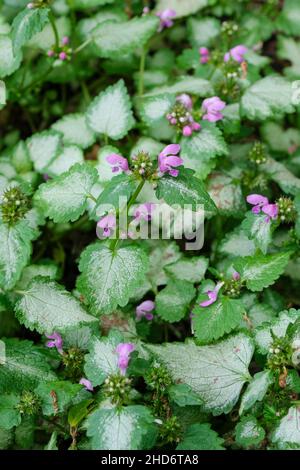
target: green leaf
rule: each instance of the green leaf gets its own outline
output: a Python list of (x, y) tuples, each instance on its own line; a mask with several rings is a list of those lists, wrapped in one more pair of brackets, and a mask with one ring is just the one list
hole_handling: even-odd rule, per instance
[(82, 113), (73, 113), (65, 116), (61, 119), (57, 121), (52, 125), (52, 129), (62, 134), (64, 144), (73, 144), (85, 149), (92, 145), (96, 139), (94, 133), (89, 128), (86, 123), (85, 115)]
[(278, 57), (289, 60), (293, 66), (284, 68), (284, 73), (291, 79), (298, 79), (300, 74), (300, 62), (299, 58), (300, 52), (300, 41), (297, 42), (293, 39), (282, 36), (278, 36)]
[(231, 331), (239, 325), (245, 311), (243, 303), (237, 299), (231, 299), (227, 297), (222, 297), (220, 300), (207, 307), (203, 307), (196, 305), (193, 310), (193, 316), (192, 321), (195, 333), (196, 336), (200, 344), (206, 344), (220, 338)]
[(287, 251), (281, 251), (283, 252), (266, 255), (257, 255), (254, 257), (246, 257), (238, 259), (234, 264), (236, 271), (240, 273), (242, 280), (246, 281), (246, 287), (252, 291), (261, 291), (265, 288), (268, 287), (274, 283), (284, 271), (288, 263), (291, 253)]
[(92, 338), (89, 348), (89, 353), (85, 357), (85, 363), (84, 370), (87, 377), (92, 382), (93, 386), (101, 385), (108, 376), (116, 374), (119, 372), (118, 363), (118, 356), (115, 351), (118, 344), (123, 342), (123, 336), (117, 331), (111, 331), (108, 337), (99, 339), (95, 337)]
[(276, 182), (283, 191), (290, 194), (295, 195), (300, 192), (300, 179), (297, 177), (290, 171), (285, 167), (285, 165), (271, 158), (268, 158), (267, 162), (261, 166), (262, 171), (266, 172), (270, 176), (272, 180)]
[(157, 11), (162, 11), (168, 8), (172, 9), (176, 11), (176, 18), (184, 17), (197, 12), (205, 7), (209, 4), (209, 0), (158, 0), (156, 7)]
[(59, 271), (59, 267), (53, 262), (47, 262), (43, 263), (37, 264), (32, 264), (23, 268), (22, 275), (16, 286), (16, 290), (22, 290), (26, 289), (34, 278), (38, 276), (42, 276), (48, 278), (55, 281), (58, 277)]
[(89, 8), (93, 8), (107, 4), (114, 3), (115, 0), (72, 0), (71, 7), (72, 8), (80, 10), (88, 9)]
[(293, 407), (293, 406), (289, 408), (287, 415), (282, 418), (279, 424), (275, 430), (272, 434), (271, 438), (272, 442), (279, 445), (283, 443), (287, 443), (296, 444), (300, 447), (300, 430), (299, 426), (300, 416), (300, 412), (299, 407)]
[(32, 390), (37, 386), (39, 382), (43, 382), (55, 380), (55, 374), (50, 369), (50, 367), (45, 359), (45, 355), (36, 347), (34, 347), (32, 341), (11, 339), (6, 339), (1, 342), (4, 343), (4, 356), (1, 355), (0, 362), (0, 393), (11, 392), (12, 389), (15, 392), (23, 392), (25, 389)]
[(49, 451), (58, 450), (57, 443), (57, 431), (53, 431), (50, 438), (48, 443), (47, 444), (43, 449)]
[(221, 132), (216, 126), (210, 123), (201, 123), (202, 129), (198, 132), (193, 134), (190, 138), (182, 137), (181, 142), (181, 157), (183, 158), (185, 167), (191, 168), (196, 171), (196, 175), (201, 179), (205, 179), (208, 174), (215, 164), (212, 160), (217, 157), (228, 154), (228, 149)]
[(257, 401), (262, 401), (267, 391), (269, 386), (273, 381), (273, 373), (269, 370), (264, 370), (266, 371), (259, 372), (254, 375), (252, 381), (248, 385), (246, 390), (243, 395), (239, 411), (240, 415), (251, 408)]
[[(44, 415), (48, 416), (55, 415), (58, 413), (63, 413), (81, 389), (83, 387), (79, 384), (74, 384), (68, 381), (64, 380), (65, 381), (56, 381), (44, 383), (40, 383), (35, 392), (39, 397), (41, 401), (42, 411)], [(57, 410), (56, 407), (55, 401), (57, 404)]]
[(266, 254), (269, 246), (272, 240), (272, 232), (274, 227), (270, 221), (267, 223), (265, 214), (254, 214), (251, 212), (246, 213), (246, 218), (243, 222), (241, 226), (242, 228), (250, 239), (254, 239), (255, 245), (261, 250), (263, 254)]
[(4, 83), (1, 79), (0, 81), (0, 109), (2, 109), (6, 103), (6, 88), (5, 81)]
[(98, 409), (89, 416), (86, 422), (87, 436), (91, 438), (92, 450), (129, 450), (148, 449), (152, 447), (155, 441), (156, 435), (156, 428), (154, 424), (154, 419), (149, 409), (144, 406), (137, 405), (118, 408), (106, 405)]
[(91, 399), (87, 399), (73, 406), (69, 409), (68, 416), (68, 423), (69, 423), (71, 427), (77, 427), (78, 425), (89, 413), (90, 412), (89, 407), (93, 402), (95, 400)]
[[(109, 181), (100, 195), (97, 200), (96, 206), (96, 210), (101, 205), (107, 205), (109, 204), (113, 206), (117, 209), (119, 206), (120, 198), (123, 197), (128, 201), (135, 190), (137, 186), (136, 181), (131, 177), (123, 173), (115, 176)], [(101, 214), (101, 212), (98, 213)]]
[(148, 265), (146, 254), (142, 249), (134, 245), (118, 249), (114, 252), (100, 243), (96, 243), (87, 247), (83, 252), (80, 259), (79, 268), (82, 274), (78, 277), (78, 287), (90, 305), (93, 313), (99, 315), (113, 311), (118, 305), (124, 307), (139, 285), (143, 282)]
[(20, 277), (22, 270), (28, 262), (31, 254), (32, 248), (31, 243), (38, 235), (38, 231), (30, 226), (28, 219), (26, 218), (19, 221), (14, 225), (10, 226), (0, 222), (0, 287), (5, 290), (9, 290), (12, 289)]
[(108, 87), (95, 98), (94, 99), (89, 106), (86, 113), (86, 118), (88, 126), (95, 132), (106, 135), (114, 140), (118, 140), (124, 137), (134, 125), (134, 120), (131, 108), (131, 102), (123, 80), (119, 80), (116, 84)]
[(0, 415), (1, 427), (8, 430), (20, 424), (21, 420), (21, 416), (19, 410), (18, 412), (17, 406), (19, 402), (19, 397), (13, 394), (3, 395), (0, 398)]
[(188, 406), (201, 405), (202, 401), (196, 393), (192, 391), (191, 387), (190, 387), (186, 384), (175, 384), (168, 388), (168, 393), (170, 400), (177, 404), (178, 406), (183, 407)]
[(296, 322), (300, 315), (300, 310), (292, 309), (288, 309), (290, 310), (285, 310), (279, 313), (279, 316), (273, 320), (262, 325), (256, 328), (254, 333), (255, 341), (258, 347), (259, 351), (263, 354), (267, 354), (271, 345), (273, 342), (271, 331), (276, 337), (284, 337), (286, 333), (288, 326)]
[(138, 100), (137, 102), (140, 114), (142, 119), (146, 124), (150, 126), (166, 116), (175, 101), (175, 96), (171, 94), (166, 93), (161, 95), (149, 96), (144, 96), (140, 103)]
[(144, 98), (151, 97), (166, 94), (171, 94), (176, 95), (182, 93), (188, 93), (196, 96), (203, 97), (213, 94), (214, 91), (211, 84), (208, 80), (202, 78), (189, 75), (181, 76), (176, 82), (171, 85), (166, 85), (155, 88), (142, 97)]
[(13, 50), (12, 40), (11, 40), (10, 36), (4, 34), (0, 34), (0, 78), (3, 78), (7, 76), (12, 74), (16, 70), (17, 70), (20, 64), (22, 59), (22, 54), (20, 50), (15, 54)]
[(211, 412), (215, 415), (230, 412), (238, 400), (242, 388), (245, 382), (250, 379), (248, 368), (254, 349), (252, 341), (249, 337), (243, 334), (238, 334), (213, 345), (198, 347), (195, 343), (191, 342), (185, 344), (181, 343), (168, 343), (164, 345), (147, 345), (147, 349), (150, 349), (168, 369), (171, 374), (174, 381), (179, 381), (190, 386), (194, 392), (198, 394), (203, 401), (203, 411)]
[(177, 322), (184, 318), (188, 310), (188, 308), (196, 293), (196, 290), (190, 282), (184, 281), (171, 280), (166, 287), (159, 292), (156, 296), (155, 302), (157, 314), (164, 320), (170, 322)]
[(282, 77), (278, 76), (268, 76), (256, 82), (247, 89), (241, 100), (241, 109), (242, 115), (252, 120), (263, 120), (287, 113), (291, 113), (295, 110), (292, 104), (292, 95), (293, 93), (292, 84)]
[(68, 171), (72, 166), (76, 164), (80, 164), (84, 163), (84, 155), (82, 150), (78, 147), (74, 145), (66, 145), (63, 150), (50, 164), (45, 170), (46, 174), (51, 177), (55, 177), (60, 175)]
[(200, 424), (196, 423), (189, 426), (184, 434), (183, 439), (180, 443), (176, 448), (176, 450), (195, 450), (199, 451), (206, 450), (225, 450), (223, 446), (223, 439), (219, 437), (215, 431), (211, 429), (211, 424), (207, 423)]
[(287, 35), (294, 35), (298, 36), (299, 31), (300, 11), (299, 4), (298, 0), (285, 0), (282, 11), (277, 19), (277, 24), (280, 30), (284, 31)]
[(228, 175), (220, 172), (216, 172), (209, 175), (208, 191), (211, 197), (215, 203), (220, 213), (227, 215), (231, 215), (236, 217), (245, 210), (246, 207), (241, 187), (240, 182)]
[(52, 219), (56, 223), (63, 223), (69, 221), (75, 221), (84, 213), (87, 208), (87, 200), (92, 187), (97, 182), (97, 172), (94, 168), (87, 164), (76, 164), (67, 172), (46, 183), (43, 183), (39, 188), (34, 197), (36, 204), (40, 207), (44, 214)]
[(26, 142), (29, 153), (30, 158), (33, 163), (35, 170), (40, 173), (44, 173), (44, 172), (47, 167), (58, 155), (62, 151), (61, 144), (61, 136), (58, 132), (54, 131), (43, 131), (35, 134), (31, 137)]
[(132, 52), (144, 46), (157, 30), (159, 23), (158, 18), (152, 15), (148, 15), (141, 17), (137, 17), (125, 22), (118, 23), (114, 21), (108, 20), (96, 26), (91, 33), (94, 40), (95, 47), (98, 56), (111, 59), (113, 57), (119, 57)]
[(182, 281), (188, 281), (193, 283), (200, 282), (203, 278), (207, 269), (208, 265), (208, 259), (202, 256), (193, 257), (185, 258), (180, 259), (174, 263), (168, 264), (165, 268), (165, 272), (175, 278)]
[[(220, 31), (220, 22), (216, 18), (210, 17), (201, 17), (201, 19), (190, 17), (187, 22), (189, 40), (192, 45), (196, 47), (208, 46), (211, 45), (215, 38), (219, 35)], [(199, 54), (198, 56), (198, 64), (199, 62)]]
[(235, 431), (236, 433), (236, 440), (237, 444), (245, 448), (256, 446), (263, 440), (265, 436), (265, 432), (263, 428), (259, 424), (254, 416), (247, 416), (243, 417), (236, 427)]
[(25, 8), (15, 17), (12, 26), (12, 33), (13, 48), (15, 52), (19, 51), (25, 43), (29, 41), (33, 35), (41, 31), (46, 23), (49, 21), (49, 16), (50, 8), (35, 8), (31, 9)]
[(171, 206), (177, 204), (184, 208), (185, 205), (190, 205), (192, 210), (197, 210), (197, 206), (202, 205), (204, 206), (204, 210), (209, 212), (216, 213), (216, 206), (205, 189), (203, 183), (189, 172), (182, 168), (180, 168), (178, 177), (166, 176), (159, 179), (156, 194), (159, 199), (164, 199), (165, 202)]
[(50, 334), (54, 331), (62, 332), (69, 328), (77, 328), (83, 324), (97, 321), (96, 318), (86, 313), (79, 301), (75, 298), (61, 286), (54, 281), (40, 277), (34, 279), (26, 290), (16, 306), (16, 314), (19, 321), (31, 330), (36, 330), (41, 334), (46, 333)]
[(249, 239), (243, 231), (239, 227), (235, 230), (227, 234), (221, 243), (219, 248), (220, 252), (232, 256), (236, 256), (236, 252), (241, 256), (252, 256), (255, 252), (255, 246), (253, 241)]
[[(273, 151), (278, 152), (282, 152), (289, 153), (290, 149), (295, 146), (300, 147), (300, 131), (295, 128), (289, 128), (285, 130), (278, 123), (268, 121), (259, 129), (264, 139)], [(274, 160), (269, 158), (265, 167), (273, 164)], [(281, 165), (283, 168), (283, 164), (278, 164)]]

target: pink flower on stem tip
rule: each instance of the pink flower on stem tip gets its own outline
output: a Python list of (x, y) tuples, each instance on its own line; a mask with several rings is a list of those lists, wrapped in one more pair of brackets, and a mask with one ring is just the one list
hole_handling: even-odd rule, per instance
[(200, 63), (203, 64), (207, 63), (209, 61), (210, 55), (209, 49), (206, 47), (200, 47), (199, 49), (200, 59)]
[(85, 378), (81, 378), (79, 382), (79, 384), (83, 385), (87, 391), (93, 391), (94, 389), (91, 382), (87, 379)]
[(135, 221), (137, 222), (141, 220), (150, 221), (153, 208), (154, 208), (154, 204), (152, 203), (143, 203), (135, 209), (134, 213)]
[(64, 36), (62, 39), (62, 45), (66, 45), (69, 44), (70, 39), (69, 38), (68, 36)]
[(203, 111), (205, 111), (205, 114), (203, 115), (203, 119), (211, 122), (215, 122), (220, 120), (223, 119), (223, 115), (220, 111), (224, 109), (226, 105), (226, 103), (216, 96), (213, 97), (209, 98), (208, 98), (203, 101), (202, 106)]
[(236, 271), (234, 271), (232, 275), (233, 280), (237, 281), (240, 280), (240, 274)]
[(225, 282), (220, 282), (219, 281), (213, 290), (209, 290), (205, 293), (208, 295), (209, 299), (200, 303), (201, 308), (202, 307), (206, 307), (216, 302), (218, 295), (219, 291), (223, 285), (224, 283)]
[(52, 341), (46, 341), (46, 347), (53, 348), (55, 347), (60, 354), (64, 353), (63, 352), (62, 345), (63, 347), (63, 342), (62, 338), (60, 334), (56, 332), (54, 332), (50, 335), (45, 335), (45, 336)]
[(119, 343), (115, 351), (118, 355), (118, 366), (122, 375), (125, 375), (129, 363), (130, 357), (129, 357), (132, 351), (133, 352), (135, 348), (135, 345), (131, 343)]
[(143, 317), (150, 321), (153, 319), (153, 314), (151, 313), (155, 308), (155, 304), (154, 302), (150, 300), (146, 300), (136, 307), (136, 318), (139, 320)]
[(116, 218), (115, 214), (108, 214), (100, 219), (97, 224), (97, 230), (98, 228), (102, 230), (101, 237), (108, 238), (116, 227)]
[(190, 110), (191, 108), (192, 110), (193, 103), (191, 98), (188, 94), (184, 93), (182, 93), (176, 97), (176, 101), (180, 102), (184, 107)]
[(277, 204), (270, 204), (268, 198), (264, 196), (257, 194), (252, 194), (246, 197), (246, 199), (249, 204), (253, 205), (252, 212), (255, 214), (259, 214), (262, 210), (267, 216), (265, 220), (266, 222), (270, 222), (271, 219), (275, 219), (277, 217), (278, 213), (278, 208)]
[(270, 222), (271, 219), (276, 219), (278, 215), (278, 208), (277, 204), (268, 204), (262, 207), (262, 212), (264, 212), (267, 216), (265, 219), (266, 222)]
[(183, 161), (180, 157), (176, 156), (180, 151), (180, 144), (171, 144), (167, 146), (159, 153), (158, 159), (159, 169), (162, 174), (166, 173), (174, 177), (177, 177), (179, 173), (179, 170), (173, 169), (177, 167), (183, 165)]
[(244, 53), (245, 55), (248, 51), (248, 49), (246, 46), (242, 45), (237, 45), (224, 55), (224, 61), (227, 62), (232, 58), (234, 60), (239, 63), (241, 63), (245, 60), (244, 57)]
[(60, 52), (59, 54), (59, 58), (61, 61), (65, 61), (67, 58), (67, 54), (64, 52)]
[(168, 28), (172, 27), (174, 23), (173, 23), (172, 19), (176, 17), (176, 11), (172, 9), (168, 8), (160, 12), (157, 12), (156, 15), (157, 16), (160, 18), (160, 24), (158, 30), (160, 33), (164, 28)]
[(114, 154), (111, 154), (106, 157), (106, 161), (111, 165), (112, 165), (112, 172), (115, 173), (121, 171), (127, 172), (129, 169), (128, 163), (127, 159), (122, 156), (118, 154), (112, 153)]

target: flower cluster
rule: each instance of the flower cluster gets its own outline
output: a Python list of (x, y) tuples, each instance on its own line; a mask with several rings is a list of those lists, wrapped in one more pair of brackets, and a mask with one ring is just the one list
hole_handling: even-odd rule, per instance
[(131, 379), (128, 378), (121, 375), (111, 375), (104, 381), (104, 394), (110, 398), (111, 403), (118, 405), (122, 405), (126, 400), (128, 396), (131, 389)]
[(37, 414), (40, 410), (41, 404), (39, 397), (33, 392), (28, 390), (24, 390), (21, 395), (20, 400), (17, 406), (17, 408), (19, 411), (21, 415), (25, 415), (30, 416)]
[(232, 275), (232, 278), (228, 280), (224, 280), (224, 294), (230, 296), (228, 297), (234, 298), (239, 297), (243, 284), (242, 286), (241, 278), (240, 274), (236, 271), (234, 271)]
[(19, 220), (23, 218), (30, 208), (31, 206), (30, 200), (28, 196), (22, 191), (20, 187), (14, 186), (4, 191), (1, 202), (0, 206), (2, 218), (3, 222), (9, 225), (11, 225), (15, 223)]
[(278, 218), (280, 222), (285, 223), (290, 223), (295, 221), (296, 217), (296, 211), (294, 203), (291, 198), (281, 196), (276, 202), (276, 204), (278, 208)]
[(172, 9), (168, 8), (164, 10), (156, 13), (160, 20), (160, 24), (158, 30), (158, 32), (161, 32), (163, 29), (172, 27), (174, 23), (172, 20), (176, 17), (176, 11)]
[(176, 126), (177, 132), (182, 134), (183, 136), (187, 137), (191, 136), (194, 131), (198, 132), (201, 128), (200, 124), (194, 120), (192, 108), (193, 106), (192, 100), (188, 94), (182, 94), (177, 96), (175, 105), (173, 107), (167, 115), (167, 119), (172, 126)]
[(66, 36), (62, 38), (62, 40), (61, 44), (58, 48), (54, 46), (47, 53), (48, 57), (57, 59), (63, 62), (63, 61), (70, 60), (72, 54), (72, 50), (69, 46), (69, 41), (70, 43), (69, 37)]
[(249, 160), (257, 165), (260, 165), (266, 163), (267, 159), (267, 154), (266, 145), (258, 141), (254, 143), (248, 154), (248, 156)]

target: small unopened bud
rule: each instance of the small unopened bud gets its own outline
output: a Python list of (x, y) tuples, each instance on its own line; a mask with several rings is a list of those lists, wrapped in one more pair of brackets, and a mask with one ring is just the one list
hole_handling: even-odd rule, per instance
[(68, 36), (64, 36), (62, 39), (62, 45), (66, 45), (69, 44), (69, 37)]
[(62, 61), (66, 60), (67, 58), (67, 54), (65, 52), (61, 52), (59, 55), (59, 59)]

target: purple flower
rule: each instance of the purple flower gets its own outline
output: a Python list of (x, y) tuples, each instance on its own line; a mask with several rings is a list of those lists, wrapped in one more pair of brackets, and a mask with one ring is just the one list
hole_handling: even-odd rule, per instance
[(106, 157), (106, 161), (111, 165), (112, 165), (112, 172), (115, 173), (121, 171), (127, 172), (129, 170), (128, 163), (127, 159), (123, 157), (120, 155), (114, 153), (112, 154), (111, 154)]
[(208, 295), (209, 299), (200, 303), (201, 308), (202, 307), (206, 307), (214, 303), (217, 299), (219, 290), (220, 290), (224, 283), (225, 282), (219, 282), (212, 291), (210, 290), (209, 290), (205, 293)]
[(172, 27), (174, 23), (173, 24), (172, 18), (175, 18), (176, 16), (176, 11), (172, 10), (174, 9), (166, 9), (161, 12), (157, 12), (156, 15), (157, 16), (160, 18), (160, 24), (158, 30), (158, 32), (161, 32), (164, 28), (168, 28)]
[(180, 102), (184, 107), (188, 109), (192, 109), (193, 104), (192, 101), (191, 97), (188, 94), (184, 93), (180, 95), (179, 94), (176, 98), (176, 101)]
[(248, 49), (246, 46), (242, 45), (238, 45), (233, 48), (228, 52), (224, 55), (224, 61), (227, 62), (231, 59), (230, 58), (234, 59), (237, 62), (242, 63), (244, 60), (244, 53), (245, 55), (248, 51)]
[(176, 156), (180, 151), (180, 144), (170, 144), (164, 148), (162, 152), (159, 154), (158, 159), (159, 169), (162, 174), (166, 173), (174, 177), (177, 177), (179, 173), (179, 170), (173, 169), (177, 167), (183, 165), (183, 161), (180, 157)]
[(268, 215), (267, 216), (265, 219), (266, 222), (270, 222), (271, 219), (273, 219), (277, 218), (278, 214), (278, 208), (277, 204), (268, 204), (262, 207), (262, 212), (263, 212)]
[(67, 59), (67, 55), (66, 52), (60, 52), (59, 54), (59, 58), (62, 62), (63, 61)]
[(48, 52), (47, 50), (47, 56), (49, 57), (53, 57), (54, 55), (54, 51), (53, 50), (49, 50)]
[(125, 375), (128, 365), (130, 359), (130, 355), (133, 350), (134, 352), (135, 346), (135, 345), (131, 343), (119, 343), (115, 351), (118, 355), (118, 366), (122, 375)]
[(252, 194), (248, 196), (247, 197), (246, 199), (248, 203), (254, 206), (252, 209), (252, 212), (256, 214), (260, 213), (263, 206), (265, 206), (269, 204), (268, 198), (258, 194)]
[(101, 236), (105, 238), (110, 237), (111, 233), (116, 227), (116, 218), (115, 214), (108, 214), (98, 221), (97, 225), (97, 229), (98, 228), (102, 229), (102, 233)]
[(233, 280), (237, 281), (240, 280), (240, 274), (236, 271), (234, 271), (232, 275)]
[(146, 203), (142, 204), (136, 209), (134, 213), (135, 221), (137, 222), (141, 220), (150, 221), (151, 219), (151, 215), (154, 205), (153, 203)]
[(154, 302), (150, 300), (146, 300), (136, 307), (136, 318), (138, 319), (142, 319), (140, 318), (144, 317), (149, 321), (153, 319), (153, 314), (151, 313), (155, 308), (155, 304)]
[(91, 382), (87, 379), (85, 378), (81, 378), (79, 382), (79, 384), (83, 385), (87, 391), (93, 391), (94, 389)]
[(60, 334), (56, 332), (53, 332), (52, 335), (45, 335), (47, 338), (51, 340), (51, 341), (46, 342), (46, 346), (50, 348), (54, 348), (54, 346), (61, 355), (63, 352), (62, 345), (63, 347), (63, 342), (62, 338)]
[(64, 36), (62, 39), (62, 45), (66, 45), (69, 44), (69, 37), (68, 36)]
[(216, 96), (212, 97), (204, 100), (202, 104), (202, 108), (205, 112), (204, 116), (203, 114), (203, 119), (211, 122), (215, 122), (222, 119), (223, 117), (222, 113), (219, 112), (224, 109), (226, 105), (226, 103)]
[(209, 61), (210, 55), (208, 48), (204, 47), (200, 47), (199, 49), (200, 59), (200, 63), (203, 64), (207, 63)]

